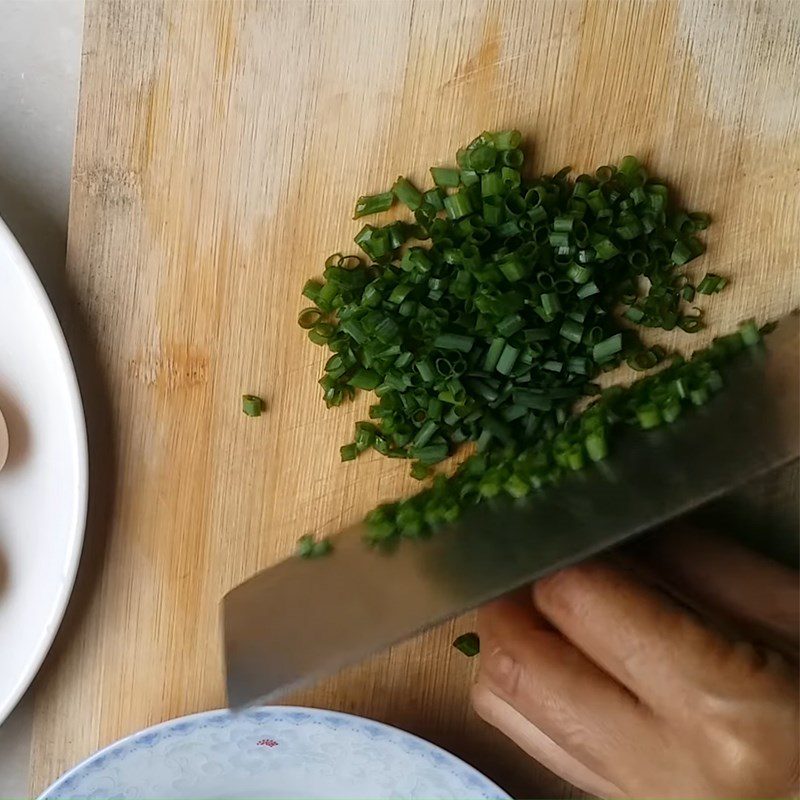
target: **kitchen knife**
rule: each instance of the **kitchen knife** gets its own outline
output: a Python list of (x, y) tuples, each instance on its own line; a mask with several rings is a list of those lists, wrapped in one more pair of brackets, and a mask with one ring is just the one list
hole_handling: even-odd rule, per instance
[(258, 574), (229, 593), (223, 600), (224, 641), (229, 705), (235, 707), (266, 699), (313, 681), (557, 569), (597, 553), (698, 506), (768, 470), (799, 457), (800, 446), (798, 361), (800, 332), (797, 314), (785, 318), (763, 344), (750, 349), (723, 369), (726, 387), (704, 406), (682, 416), (676, 423), (652, 431), (623, 430), (607, 460), (575, 474), (523, 504), (510, 502), (476, 510), (429, 539), (403, 541), (392, 553), (370, 548), (363, 541), (359, 525), (334, 536), (332, 554), (315, 560), (289, 559)]

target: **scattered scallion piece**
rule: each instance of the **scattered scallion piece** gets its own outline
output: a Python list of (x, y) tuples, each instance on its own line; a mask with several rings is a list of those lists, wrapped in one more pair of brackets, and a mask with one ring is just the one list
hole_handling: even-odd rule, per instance
[(311, 534), (305, 534), (299, 538), (296, 551), (298, 556), (305, 559), (311, 559), (325, 556), (332, 552), (333, 548), (332, 542), (326, 538), (318, 540)]
[(754, 346), (760, 342), (763, 334), (769, 333), (775, 327), (765, 326), (768, 329), (760, 331), (754, 320), (750, 319), (740, 324), (739, 333), (743, 343), (747, 346)]
[(603, 363), (610, 360), (622, 350), (622, 335), (618, 333), (610, 337), (597, 343), (593, 346), (592, 353), (594, 360), (599, 363)]
[(435, 184), (439, 187), (446, 188), (454, 188), (459, 186), (461, 181), (460, 170), (453, 168), (435, 167), (431, 167), (430, 171)]
[(410, 473), (412, 477), (417, 480), (423, 480), (427, 478), (430, 474), (430, 467), (426, 465), (417, 462), (413, 464)]
[(350, 461), (356, 459), (358, 454), (358, 448), (355, 442), (340, 447), (340, 457), (342, 462)]
[(422, 204), (423, 199), (422, 194), (412, 183), (402, 176), (397, 179), (392, 189), (393, 195), (413, 211), (419, 209)]
[(368, 215), (389, 210), (394, 203), (395, 195), (393, 191), (389, 191), (373, 195), (366, 195), (359, 198), (356, 204), (353, 218), (356, 219)]
[(472, 632), (460, 635), (453, 643), (453, 647), (458, 650), (466, 656), (470, 658), (477, 656), (480, 652), (480, 639), (476, 633)]
[(722, 290), (727, 283), (727, 279), (713, 273), (707, 273), (696, 288), (697, 293), (709, 295), (716, 293)]
[(252, 417), (260, 417), (264, 408), (264, 401), (259, 397), (254, 395), (246, 394), (242, 396), (242, 409), (245, 415)]

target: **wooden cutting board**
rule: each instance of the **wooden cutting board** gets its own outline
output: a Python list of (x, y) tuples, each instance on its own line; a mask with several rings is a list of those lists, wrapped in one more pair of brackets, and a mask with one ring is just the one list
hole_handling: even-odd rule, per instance
[[(61, 304), (81, 376), (92, 438), (92, 509), (79, 588), (57, 646), (36, 686), (32, 794), (100, 746), (159, 720), (224, 704), (217, 602), (232, 585), (290, 553), (300, 533), (330, 531), (357, 519), (377, 502), (413, 491), (406, 464), (373, 456), (342, 466), (337, 455), (368, 401), (326, 412), (316, 382), (326, 357), (295, 326), (303, 279), (318, 273), (327, 254), (348, 247), (360, 224), (349, 219), (357, 195), (383, 189), (401, 172), (424, 184), (428, 165), (450, 161), (456, 149), (483, 129), (520, 128), (535, 170), (554, 170), (568, 163), (581, 172), (633, 152), (678, 189), (683, 203), (714, 216), (699, 271), (713, 270), (731, 278), (730, 290), (703, 301), (716, 332), (730, 329), (743, 317), (773, 318), (800, 302), (800, 116), (800, 4), (793, 2), (616, 2), (606, 0), (267, 2), (119, 2), (88, 0), (65, 293)], [(468, 628), (468, 620), (445, 626), (295, 698), (299, 702), (365, 714), (410, 729), (463, 755), (513, 792), (533, 797), (567, 791), (474, 717), (467, 700), (473, 665), (448, 648), (454, 634)], [(244, 391), (265, 396), (269, 410), (260, 420), (243, 417), (239, 398)], [(705, 344), (709, 333), (675, 338), (684, 349)]]

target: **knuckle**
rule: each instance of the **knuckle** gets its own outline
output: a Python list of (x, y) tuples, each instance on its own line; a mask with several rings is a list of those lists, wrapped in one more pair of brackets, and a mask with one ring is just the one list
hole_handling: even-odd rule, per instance
[(708, 743), (709, 763), (716, 782), (727, 787), (729, 795), (748, 796), (785, 796), (797, 791), (799, 762), (797, 749), (798, 723), (796, 708), (786, 702), (787, 694), (777, 697), (751, 697), (744, 703), (740, 700), (707, 698), (702, 728), (704, 740)]
[(505, 651), (499, 648), (495, 648), (482, 658), (481, 665), (481, 674), (491, 686), (504, 696), (508, 698), (514, 698), (518, 693), (520, 688), (522, 673), (522, 666), (510, 655)]
[(745, 737), (739, 736), (730, 731), (718, 733), (718, 738), (716, 742), (717, 765), (722, 767), (720, 778), (724, 777), (735, 790), (749, 792), (755, 787), (768, 785), (774, 779), (776, 771), (775, 753), (767, 754), (754, 742)]
[(596, 579), (601, 568), (597, 565), (592, 563), (585, 563), (561, 570), (536, 582), (533, 589), (534, 603), (542, 609), (554, 608), (568, 610), (574, 605), (576, 601)]

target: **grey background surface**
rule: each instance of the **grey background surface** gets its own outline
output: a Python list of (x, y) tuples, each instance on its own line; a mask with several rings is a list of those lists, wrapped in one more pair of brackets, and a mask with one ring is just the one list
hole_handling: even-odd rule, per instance
[[(51, 296), (57, 289), (64, 267), (70, 180), (80, 74), (83, 15), (83, 0), (0, 0), (0, 214), (22, 245)], [(30, 699), (26, 697), (0, 728), (0, 798), (26, 797), (32, 710)]]

